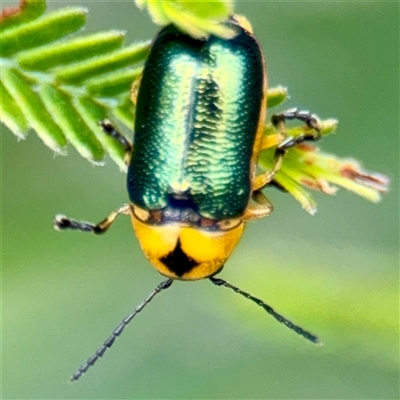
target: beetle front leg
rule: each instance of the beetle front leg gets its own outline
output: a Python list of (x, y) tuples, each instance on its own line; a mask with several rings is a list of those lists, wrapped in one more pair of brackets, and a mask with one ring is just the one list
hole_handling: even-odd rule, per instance
[(64, 215), (59, 214), (55, 216), (54, 223), (54, 228), (57, 230), (79, 230), (83, 232), (91, 232), (95, 234), (102, 234), (106, 232), (115, 220), (119, 214), (131, 215), (131, 208), (129, 204), (126, 204), (113, 212), (106, 218), (98, 224), (93, 224), (88, 222), (82, 221), (77, 221), (69, 218)]
[(100, 121), (99, 125), (103, 130), (105, 134), (112, 137), (118, 141), (122, 146), (125, 154), (124, 155), (124, 161), (127, 166), (128, 166), (130, 161), (133, 149), (132, 145), (126, 137), (119, 132), (109, 120), (102, 120), (104, 121)]

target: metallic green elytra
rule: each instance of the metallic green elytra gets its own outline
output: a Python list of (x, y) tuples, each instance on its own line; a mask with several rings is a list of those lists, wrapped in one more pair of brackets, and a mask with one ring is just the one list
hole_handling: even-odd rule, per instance
[(252, 34), (235, 24), (239, 32), (235, 38), (227, 40), (212, 36), (207, 40), (196, 40), (180, 32), (174, 26), (168, 26), (159, 33), (155, 40), (145, 65), (138, 94), (135, 121), (133, 151), (128, 173), (128, 192), (132, 203), (146, 210), (161, 210), (177, 200), (184, 200), (203, 217), (219, 220), (243, 216), (248, 205), (251, 193), (251, 161), (265, 93), (265, 70), (262, 52), (259, 45)]

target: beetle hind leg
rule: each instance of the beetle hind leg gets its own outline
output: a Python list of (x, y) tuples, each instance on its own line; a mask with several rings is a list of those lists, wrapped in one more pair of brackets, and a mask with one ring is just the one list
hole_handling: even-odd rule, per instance
[(57, 230), (78, 230), (84, 232), (91, 232), (95, 234), (102, 234), (106, 232), (114, 222), (118, 215), (122, 214), (131, 215), (131, 209), (129, 204), (125, 204), (125, 205), (121, 207), (113, 212), (106, 218), (97, 224), (93, 224), (88, 222), (82, 221), (77, 221), (60, 214), (55, 216), (54, 223), (54, 228)]
[(133, 147), (129, 140), (117, 130), (111, 122), (112, 121), (106, 120), (102, 120), (99, 124), (100, 126), (103, 130), (105, 134), (112, 137), (118, 141), (122, 146), (124, 151), (124, 161), (126, 165), (129, 165), (133, 149)]

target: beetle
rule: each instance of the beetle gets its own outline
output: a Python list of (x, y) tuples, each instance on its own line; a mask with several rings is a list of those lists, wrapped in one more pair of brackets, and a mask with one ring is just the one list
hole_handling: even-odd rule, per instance
[[(262, 192), (263, 188), (270, 184), (280, 167), (287, 149), (305, 140), (317, 140), (320, 136), (320, 127), (317, 117), (307, 112), (292, 110), (272, 116), (271, 122), (277, 129), (278, 135), (263, 136), (266, 107), (267, 78), (264, 56), (247, 20), (240, 16), (233, 16), (225, 23), (237, 31), (235, 38), (225, 39), (214, 36), (201, 40), (192, 38), (170, 25), (161, 30), (154, 40), (139, 83), (132, 84), (131, 97), (136, 106), (133, 145), (107, 121), (100, 122), (104, 132), (119, 141), (125, 150), (125, 160), (128, 166), (127, 187), (130, 201), (97, 224), (74, 220), (62, 215), (55, 216), (55, 227), (59, 230), (71, 229), (102, 234), (110, 227), (119, 214), (130, 215), (133, 228), (145, 255), (153, 266), (168, 279), (157, 286), (147, 299), (125, 318), (93, 356), (71, 376), (71, 381), (78, 380), (112, 345), (128, 323), (160, 292), (170, 287), (174, 280), (195, 280), (208, 278), (214, 285), (226, 287), (253, 301), (287, 327), (314, 343), (320, 342), (317, 337), (286, 319), (262, 301), (215, 276), (220, 272), (241, 237), (247, 221), (268, 216), (274, 208)], [(273, 170), (257, 175), (256, 167), (260, 151), (275, 146), (275, 160)], [(306, 133), (294, 139), (286, 135), (285, 122), (289, 119), (299, 119), (307, 125)]]

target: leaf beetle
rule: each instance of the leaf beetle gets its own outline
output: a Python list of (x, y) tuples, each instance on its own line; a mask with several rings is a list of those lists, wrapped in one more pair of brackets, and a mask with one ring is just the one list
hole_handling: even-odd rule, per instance
[[(319, 343), (318, 338), (283, 317), (262, 301), (215, 276), (221, 270), (241, 237), (247, 221), (268, 216), (274, 209), (262, 192), (263, 188), (271, 182), (281, 165), (286, 149), (304, 140), (316, 140), (320, 138), (318, 118), (308, 113), (294, 110), (272, 116), (272, 122), (279, 132), (279, 138), (263, 135), (266, 110), (267, 77), (264, 56), (248, 22), (243, 16), (233, 16), (225, 23), (237, 30), (237, 35), (231, 39), (223, 39), (212, 35), (204, 40), (194, 39), (170, 25), (161, 30), (154, 41), (139, 82), (132, 86), (131, 96), (136, 106), (133, 145), (106, 120), (101, 123), (103, 130), (121, 143), (124, 148), (128, 167), (127, 186), (130, 202), (115, 211), (98, 224), (76, 221), (59, 214), (55, 217), (55, 227), (59, 230), (73, 229), (98, 234), (104, 233), (121, 213), (129, 216), (143, 252), (153, 266), (168, 279), (157, 286), (147, 299), (125, 318), (93, 356), (72, 375), (71, 381), (78, 380), (112, 345), (128, 323), (160, 292), (171, 286), (174, 280), (195, 280), (207, 278), (216, 285), (226, 287), (253, 301), (280, 322), (312, 342)], [(257, 176), (257, 162), (260, 151), (276, 145), (274, 168)], [(294, 139), (285, 137), (285, 123), (286, 119), (298, 119), (304, 122), (312, 133)]]

